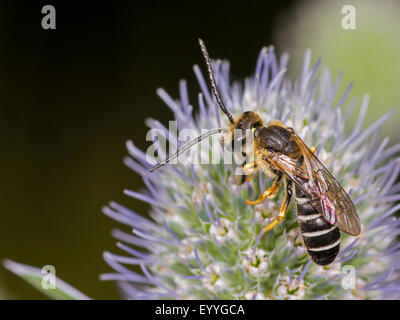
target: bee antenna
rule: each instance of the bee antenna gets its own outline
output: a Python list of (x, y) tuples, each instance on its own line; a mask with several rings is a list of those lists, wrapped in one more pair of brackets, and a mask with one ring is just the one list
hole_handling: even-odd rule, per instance
[(176, 158), (180, 155), (188, 150), (193, 146), (197, 144), (206, 138), (210, 137), (209, 136), (223, 132), (229, 132), (229, 130), (224, 128), (219, 128), (217, 129), (213, 129), (184, 144), (178, 149), (176, 153), (169, 157), (168, 157), (163, 161), (159, 163), (150, 169), (150, 172), (152, 172), (163, 166), (168, 163), (172, 160)]
[(234, 124), (234, 121), (232, 116), (228, 111), (225, 105), (224, 104), (220, 94), (214, 77), (214, 73), (211, 60), (208, 53), (203, 41), (199, 38), (199, 42), (201, 49), (203, 55), (205, 60), (209, 77), (209, 79), (213, 93), (217, 101), (217, 102), (221, 109), (228, 118), (231, 123)]

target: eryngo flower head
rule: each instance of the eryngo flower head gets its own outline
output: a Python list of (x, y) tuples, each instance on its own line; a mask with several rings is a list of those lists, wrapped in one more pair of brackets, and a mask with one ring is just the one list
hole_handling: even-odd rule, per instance
[[(317, 155), (350, 195), (358, 211), (362, 225), (361, 235), (356, 238), (342, 234), (341, 251), (333, 264), (322, 268), (311, 261), (305, 249), (296, 217), (295, 207), (292, 202), (285, 220), (258, 242), (261, 229), (276, 215), (282, 199), (282, 192), (275, 198), (257, 206), (245, 205), (245, 199), (257, 197), (272, 181), (260, 172), (257, 178), (243, 184), (235, 178), (234, 164), (172, 164), (150, 173), (151, 164), (147, 160), (146, 155), (129, 140), (127, 146), (130, 156), (125, 159), (125, 164), (141, 176), (146, 186), (143, 192), (125, 190), (125, 194), (150, 204), (149, 219), (113, 201), (104, 210), (105, 214), (132, 228), (132, 232), (114, 231), (112, 235), (120, 241), (116, 244), (125, 254), (104, 253), (104, 259), (116, 272), (101, 275), (102, 279), (117, 281), (124, 297), (132, 299), (303, 299), (324, 298), (335, 299), (398, 298), (400, 294), (399, 263), (399, 246), (395, 238), (399, 235), (399, 221), (394, 218), (400, 205), (393, 205), (400, 197), (400, 184), (396, 182), (400, 169), (399, 154), (400, 145), (388, 146), (389, 138), (380, 140), (379, 129), (392, 114), (386, 115), (364, 130), (363, 123), (368, 104), (368, 95), (362, 101), (357, 122), (348, 134), (345, 130), (346, 121), (356, 106), (355, 102), (346, 103), (346, 97), (352, 87), (351, 83), (342, 97), (336, 97), (341, 77), (333, 81), (327, 68), (320, 70), (320, 60), (310, 68), (311, 53), (306, 51), (301, 76), (293, 81), (284, 78), (289, 55), (283, 53), (279, 60), (271, 47), (261, 49), (253, 75), (242, 82), (230, 83), (228, 61), (214, 61), (215, 78), (225, 105), (232, 114), (241, 114), (244, 110), (257, 111), (265, 122), (276, 119), (295, 129), (308, 145), (317, 147)], [(196, 130), (221, 128), (226, 119), (217, 104), (198, 65), (193, 67), (201, 90), (196, 103), (200, 112), (195, 113), (189, 101), (185, 80), (180, 81), (180, 98), (174, 101), (162, 88), (156, 91), (172, 111), (177, 122), (178, 131), (187, 128)], [(151, 119), (146, 121), (149, 127), (168, 134), (168, 129), (156, 120)], [(133, 272), (132, 265), (140, 266), (142, 273)], [(177, 136), (173, 135), (168, 143), (175, 145)], [(159, 155), (164, 157), (166, 150), (159, 148)]]

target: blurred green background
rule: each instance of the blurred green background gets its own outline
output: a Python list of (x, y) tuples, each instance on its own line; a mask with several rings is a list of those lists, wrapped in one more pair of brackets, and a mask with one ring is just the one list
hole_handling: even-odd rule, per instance
[[(400, 53), (400, 0), (384, 0), (380, 1), (372, 0), (304, 0), (296, 3), (293, 9), (284, 13), (280, 20), (277, 28), (276, 37), (279, 49), (290, 52), (293, 61), (300, 61), (306, 48), (312, 48), (314, 60), (320, 56), (324, 64), (328, 65), (333, 76), (343, 71), (343, 83), (340, 92), (344, 92), (348, 83), (353, 80), (354, 85), (348, 99), (358, 98), (359, 102), (365, 93), (370, 95), (369, 113), (365, 124), (369, 124), (390, 110), (400, 110), (400, 65), (399, 61)], [(400, 120), (400, 114), (396, 114), (384, 127), (382, 134), (392, 136), (392, 143), (400, 139), (398, 124)], [(341, 27), (342, 19), (349, 11), (342, 12), (342, 8), (349, 5), (353, 6), (355, 14), (355, 30), (346, 30)], [(295, 63), (290, 71), (294, 74), (299, 73), (300, 63)], [(356, 120), (356, 112), (352, 118), (352, 121)]]
[[(362, 27), (372, 21), (358, 16), (356, 31), (343, 31), (340, 22), (342, 15), (340, 6), (326, 7), (316, 2), (286, 1), (250, 1), (234, 4), (228, 1), (190, 3), (182, 2), (149, 1), (138, 3), (131, 1), (106, 2), (58, 1), (3, 1), (0, 6), (0, 39), (1, 173), (1, 192), (0, 257), (39, 267), (48, 264), (55, 265), (58, 276), (91, 297), (99, 299), (115, 299), (119, 297), (113, 283), (98, 281), (99, 274), (110, 270), (101, 257), (104, 250), (116, 250), (109, 231), (119, 225), (101, 214), (101, 207), (112, 199), (126, 205), (141, 213), (147, 212), (147, 206), (122, 194), (124, 188), (136, 190), (144, 186), (139, 177), (123, 165), (121, 160), (126, 155), (125, 140), (131, 139), (142, 149), (147, 148), (145, 118), (154, 117), (166, 123), (173, 116), (154, 92), (161, 85), (174, 97), (178, 97), (178, 80), (187, 78), (191, 98), (200, 90), (192, 72), (192, 65), (203, 63), (197, 44), (197, 37), (203, 37), (213, 57), (230, 59), (232, 66), (231, 71), (236, 79), (249, 75), (254, 69), (258, 53), (262, 46), (274, 44), (278, 53), (285, 49), (294, 56), (289, 68), (298, 69), (302, 51), (309, 47), (314, 50), (313, 61), (320, 55), (325, 63), (331, 64), (333, 73), (340, 69), (345, 72), (345, 81), (356, 79), (354, 89), (359, 96), (366, 91), (372, 94), (369, 121), (389, 109), (400, 109), (398, 81), (400, 77), (399, 66), (400, 40), (398, 30), (383, 13), (378, 11), (377, 24), (389, 40), (370, 44), (375, 50), (360, 50), (369, 40), (370, 29)], [(0, 267), (0, 298), (39, 299), (46, 298), (21, 280)], [(56, 7), (57, 30), (42, 30), (41, 25), (41, 7), (50, 3)], [(387, 133), (399, 140), (398, 113)], [(383, 63), (372, 70), (368, 60), (372, 55)], [(386, 1), (389, 14), (398, 18), (393, 1)], [(320, 33), (323, 23), (328, 23), (329, 36)], [(351, 38), (345, 47), (340, 41), (342, 36)], [(381, 81), (389, 97), (377, 89)], [(381, 103), (373, 104), (375, 95), (382, 97)], [(316, 17), (306, 16), (301, 10)]]

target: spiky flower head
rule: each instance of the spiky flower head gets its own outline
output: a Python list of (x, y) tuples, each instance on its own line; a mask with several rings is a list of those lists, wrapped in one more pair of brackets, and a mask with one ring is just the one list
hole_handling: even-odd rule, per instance
[[(368, 95), (362, 100), (358, 120), (349, 134), (345, 130), (346, 121), (357, 105), (355, 101), (346, 104), (346, 97), (352, 84), (341, 98), (336, 96), (341, 77), (332, 80), (329, 69), (320, 69), (320, 60), (311, 68), (311, 53), (306, 51), (301, 76), (292, 82), (284, 78), (289, 55), (283, 53), (278, 60), (273, 47), (261, 49), (254, 74), (241, 83), (230, 83), (228, 61), (214, 61), (215, 77), (225, 103), (230, 113), (238, 115), (247, 110), (257, 111), (266, 122), (277, 119), (294, 128), (307, 145), (317, 147), (317, 155), (350, 195), (358, 211), (362, 224), (362, 234), (356, 238), (342, 234), (341, 251), (334, 264), (323, 268), (311, 261), (304, 247), (293, 202), (284, 221), (258, 241), (261, 230), (277, 213), (282, 197), (282, 192), (273, 200), (266, 200), (264, 204), (255, 206), (246, 205), (244, 200), (257, 197), (272, 181), (262, 174), (248, 183), (240, 183), (234, 173), (235, 165), (217, 164), (168, 165), (150, 174), (151, 164), (147, 161), (146, 154), (128, 140), (127, 147), (130, 154), (124, 163), (142, 177), (147, 189), (141, 192), (125, 190), (125, 194), (150, 204), (151, 208), (148, 218), (114, 202), (103, 209), (105, 214), (131, 228), (131, 232), (116, 230), (112, 233), (119, 241), (120, 254), (104, 253), (104, 259), (116, 272), (101, 275), (102, 280), (117, 280), (125, 298), (136, 299), (311, 299), (397, 298), (400, 292), (398, 250), (399, 221), (394, 218), (400, 205), (393, 205), (400, 197), (400, 184), (396, 182), (400, 168), (399, 159), (395, 157), (400, 150), (400, 145), (388, 146), (389, 138), (380, 140), (379, 129), (392, 114), (386, 115), (364, 130), (363, 120), (367, 111)], [(201, 89), (196, 102), (200, 113), (195, 113), (189, 101), (185, 80), (180, 81), (180, 98), (174, 101), (162, 88), (156, 91), (172, 111), (179, 130), (187, 128), (197, 130), (219, 128), (227, 122), (210, 91), (199, 67), (195, 64), (194, 71)], [(147, 120), (149, 128), (161, 130), (168, 137), (168, 129), (156, 120)], [(133, 272), (133, 265), (140, 266), (142, 273)], [(160, 148), (159, 153), (163, 157), (166, 151)], [(176, 136), (168, 142), (176, 144)]]

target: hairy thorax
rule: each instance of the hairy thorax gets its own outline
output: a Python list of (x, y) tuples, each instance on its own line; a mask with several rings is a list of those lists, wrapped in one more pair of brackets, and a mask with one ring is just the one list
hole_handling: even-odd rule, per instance
[(283, 154), (297, 161), (301, 161), (302, 155), (299, 147), (293, 137), (292, 133), (281, 122), (275, 121), (270, 123), (267, 127), (257, 128), (254, 134), (254, 149), (255, 161), (258, 167), (267, 175), (274, 178), (279, 172), (268, 160), (271, 155), (276, 152)]

